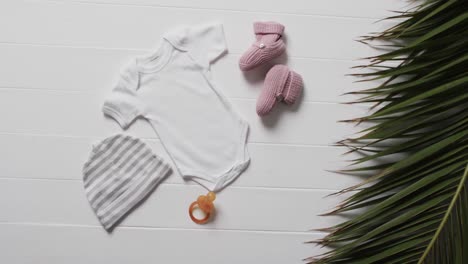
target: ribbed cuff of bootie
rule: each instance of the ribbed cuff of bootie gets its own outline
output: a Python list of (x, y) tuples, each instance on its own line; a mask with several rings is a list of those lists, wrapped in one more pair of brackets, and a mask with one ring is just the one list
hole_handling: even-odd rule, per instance
[(276, 22), (255, 22), (254, 25), (254, 33), (257, 34), (277, 34), (282, 35), (284, 31), (285, 26), (281, 24)]
[(303, 80), (301, 76), (297, 73), (293, 71), (290, 71), (289, 82), (285, 84), (287, 85), (287, 86), (283, 92), (284, 100), (285, 103), (289, 105), (294, 104), (299, 97), (302, 91), (303, 87)]

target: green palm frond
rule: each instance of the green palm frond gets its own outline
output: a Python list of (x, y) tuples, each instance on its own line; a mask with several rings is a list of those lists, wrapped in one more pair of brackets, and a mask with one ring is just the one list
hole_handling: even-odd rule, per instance
[(361, 38), (361, 42), (385, 41), (393, 46), (392, 50), (369, 59), (369, 64), (357, 68), (372, 70), (365, 73), (354, 74), (363, 81), (382, 80), (382, 84), (374, 88), (349, 93), (361, 96), (355, 103), (374, 104), (372, 113), (346, 122), (367, 123), (371, 125), (359, 133), (359, 137), (346, 139), (337, 144), (350, 148), (348, 152), (359, 152), (362, 156), (352, 162), (351, 167), (340, 172), (347, 174), (367, 173), (371, 175), (361, 183), (344, 190), (339, 193), (353, 191), (353, 195), (344, 201), (328, 214), (339, 214), (359, 209), (357, 216), (333, 227), (323, 229), (330, 234), (315, 242), (332, 249), (322, 255), (308, 259), (308, 263), (367, 264), (373, 263), (468, 264), (468, 2), (464, 0), (421, 0), (419, 6), (407, 12), (401, 12), (390, 18), (404, 21), (381, 33)]

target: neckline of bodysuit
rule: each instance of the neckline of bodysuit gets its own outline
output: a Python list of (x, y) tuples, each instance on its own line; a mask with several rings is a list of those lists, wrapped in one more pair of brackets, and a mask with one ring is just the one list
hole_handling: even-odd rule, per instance
[(172, 57), (173, 49), (172, 45), (166, 40), (162, 39), (160, 46), (156, 50), (156, 51), (147, 55), (139, 56), (135, 58), (135, 62), (137, 67), (140, 72), (147, 73), (155, 73), (161, 71), (165, 67)]

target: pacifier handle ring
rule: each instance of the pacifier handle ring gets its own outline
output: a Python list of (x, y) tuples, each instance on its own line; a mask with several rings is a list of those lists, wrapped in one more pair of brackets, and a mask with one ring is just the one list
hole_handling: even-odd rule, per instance
[(195, 201), (190, 205), (189, 209), (189, 213), (191, 220), (197, 224), (203, 224), (207, 223), (209, 219), (211, 214), (209, 213), (204, 213), (207, 215), (202, 219), (197, 219), (193, 214), (194, 209), (197, 207), (199, 207), (197, 201)]

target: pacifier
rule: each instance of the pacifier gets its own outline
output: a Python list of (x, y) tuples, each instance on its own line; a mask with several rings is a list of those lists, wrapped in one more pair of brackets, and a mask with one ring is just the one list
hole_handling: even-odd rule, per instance
[[(189, 208), (189, 214), (192, 221), (197, 224), (204, 224), (208, 222), (211, 216), (215, 209), (213, 201), (217, 198), (215, 193), (210, 191), (207, 195), (200, 195), (197, 200), (192, 203)], [(199, 219), (194, 216), (193, 213), (196, 208), (199, 208), (205, 215), (204, 219)]]

